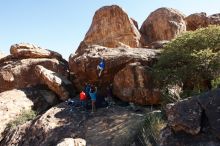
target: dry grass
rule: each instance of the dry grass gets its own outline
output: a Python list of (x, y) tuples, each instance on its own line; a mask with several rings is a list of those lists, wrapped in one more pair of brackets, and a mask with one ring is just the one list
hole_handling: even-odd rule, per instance
[(7, 128), (12, 129), (16, 128), (18, 125), (21, 125), (28, 121), (29, 121), (35, 118), (37, 114), (36, 113), (35, 111), (31, 110), (23, 110), (19, 116), (17, 117), (12, 121), (7, 124)]

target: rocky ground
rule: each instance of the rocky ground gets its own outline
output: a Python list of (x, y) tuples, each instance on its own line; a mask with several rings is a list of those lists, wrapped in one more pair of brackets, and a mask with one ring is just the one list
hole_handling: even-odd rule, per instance
[[(33, 109), (39, 113), (43, 112), (52, 106), (58, 103), (58, 97), (52, 92), (48, 89), (43, 87), (31, 87), (33, 88), (20, 89), (16, 89), (7, 91), (0, 93), (0, 134), (3, 132), (9, 122), (12, 121), (21, 115), (23, 111)], [(2, 139), (2, 135), (1, 135), (0, 135), (0, 139)]]
[(49, 145), (57, 145), (61, 141), (67, 138), (72, 139), (85, 139), (88, 146), (89, 145), (95, 145), (100, 146), (107, 145), (129, 145), (137, 141), (137, 135), (139, 132), (144, 121), (144, 111), (140, 111), (136, 112), (129, 107), (114, 106), (107, 108), (102, 108), (98, 109), (95, 113), (87, 112), (74, 108), (68, 105), (66, 101), (62, 103), (53, 107), (46, 112), (32, 121), (18, 127), (14, 130), (7, 133), (4, 138), (1, 142), (0, 145), (36, 145), (36, 146), (40, 145), (44, 146)]

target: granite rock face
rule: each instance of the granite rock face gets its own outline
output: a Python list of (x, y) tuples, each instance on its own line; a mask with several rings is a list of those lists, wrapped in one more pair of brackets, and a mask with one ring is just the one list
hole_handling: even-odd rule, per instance
[(202, 145), (207, 146), (211, 145), (216, 146), (220, 146), (220, 134), (219, 136), (220, 130), (220, 116), (219, 112), (220, 106), (220, 88), (204, 93), (203, 94), (186, 99), (171, 105), (167, 105), (166, 113), (168, 120), (168, 126), (161, 131), (160, 142), (160, 146), (167, 146), (176, 145), (183, 146), (187, 145), (192, 146), (197, 146)]
[(184, 20), (184, 15), (178, 11), (174, 9), (170, 8), (167, 8), (163, 7), (165, 8), (160, 8), (151, 13), (143, 23), (140, 29), (141, 35), (141, 41), (144, 46), (145, 46), (153, 42), (158, 41), (166, 40), (170, 40), (176, 37), (183, 32), (187, 31), (186, 30), (186, 24)]
[(41, 65), (55, 72), (57, 72), (62, 74), (66, 76), (68, 76), (67, 69), (67, 65), (68, 64), (64, 65), (59, 61), (56, 59), (41, 58), (37, 58), (31, 59), (33, 58), (29, 58), (27, 59), (11, 59), (7, 61), (4, 61), (4, 63), (0, 64), (0, 84), (4, 85), (5, 86), (0, 86), (0, 92), (17, 88), (17, 89), (22, 88), (33, 86), (40, 84), (42, 84), (42, 83), (35, 75), (35, 66), (37, 65)]
[(96, 11), (95, 15), (94, 15), (92, 23), (88, 31), (85, 36), (84, 40), (83, 41), (88, 45), (100, 45), (102, 46), (114, 48), (123, 45), (127, 45), (127, 46), (135, 48), (140, 46), (140, 34), (134, 23), (134, 22), (136, 22), (131, 20), (123, 9), (116, 5), (111, 5), (113, 6), (105, 6)]
[(211, 15), (208, 17), (209, 23), (209, 24), (214, 25), (220, 25), (220, 13), (215, 14)]
[[(77, 86), (80, 91), (83, 87), (85, 82), (88, 82), (97, 86), (102, 87), (106, 87), (112, 83), (113, 83), (114, 77), (118, 72), (124, 68), (127, 64), (135, 62), (139, 62), (143, 65), (152, 66), (155, 62), (161, 51), (162, 50), (158, 50), (139, 48), (107, 48), (102, 46), (92, 45), (93, 46), (88, 46), (76, 51), (76, 53), (71, 55), (69, 59), (69, 66), (70, 72), (74, 77), (72, 80), (73, 84)], [(98, 77), (97, 65), (98, 65), (101, 57), (103, 57), (105, 61), (105, 68), (103, 72), (102, 73), (101, 77)]]
[(193, 99), (187, 99), (175, 104), (168, 104), (166, 107), (166, 112), (168, 121), (168, 125), (176, 132), (180, 131), (184, 131), (186, 133), (190, 134), (195, 135), (199, 133), (201, 128), (201, 124), (200, 126), (201, 120), (202, 110), (197, 100)]
[(185, 20), (187, 24), (187, 30), (191, 30), (193, 31), (199, 28), (206, 27), (207, 27), (209, 23), (208, 18), (206, 15), (206, 13), (202, 12), (200, 13), (195, 13), (190, 15), (185, 18)]
[(12, 45), (10, 49), (10, 53), (15, 57), (20, 58), (56, 58), (60, 60), (62, 59), (62, 56), (60, 54), (50, 50), (44, 49), (38, 46), (32, 44), (26, 43), (19, 43), (21, 44), (16, 44)]
[[(42, 82), (46, 85), (54, 92), (59, 96), (61, 100), (66, 100), (71, 97), (70, 93), (74, 94), (72, 96), (76, 95), (75, 94), (72, 83), (66, 78), (66, 77), (47, 69), (40, 65), (37, 65), (35, 68), (35, 72), (36, 74)], [(70, 90), (72, 86), (72, 90), (68, 91), (69, 88)]]
[(193, 31), (199, 28), (207, 27), (209, 25), (220, 25), (220, 15), (219, 13), (208, 16), (207, 17), (206, 13), (202, 12), (200, 13), (195, 13), (190, 15), (185, 18), (185, 20), (187, 24), (187, 30), (191, 30)]
[(153, 84), (153, 79), (150, 68), (148, 66), (144, 66), (142, 65), (138, 62), (134, 63), (129, 64), (115, 75), (113, 84), (114, 90), (113, 88), (114, 95), (115, 95), (119, 98), (124, 101), (131, 102), (142, 105), (148, 105), (159, 104), (160, 100), (160, 93), (159, 89), (154, 89)]
[(11, 46), (11, 52), (12, 54), (7, 56), (0, 59), (0, 84), (5, 86), (0, 86), (0, 92), (13, 89), (18, 89), (37, 85), (43, 83), (35, 76), (35, 72), (34, 70), (36, 65), (41, 65), (48, 69), (67, 77), (69, 76), (68, 69), (68, 62), (66, 61), (57, 53), (40, 48), (30, 44), (25, 44), (21, 43), (23, 44), (16, 44)]

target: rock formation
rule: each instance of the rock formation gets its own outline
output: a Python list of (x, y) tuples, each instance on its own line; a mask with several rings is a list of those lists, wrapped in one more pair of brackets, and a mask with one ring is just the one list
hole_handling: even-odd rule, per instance
[(78, 138), (75, 139), (71, 138), (64, 138), (61, 142), (56, 145), (57, 146), (86, 146), (86, 141), (84, 139)]
[(155, 104), (159, 104), (160, 98), (160, 93), (159, 89), (153, 89), (153, 82), (150, 68), (147, 66), (142, 66), (139, 62), (137, 63), (133, 63), (129, 64), (124, 68), (117, 73), (114, 78), (114, 84), (113, 82), (114, 91), (113, 89), (114, 95), (115, 95), (119, 98), (124, 101), (131, 102), (143, 105), (147, 105), (148, 104), (150, 105)]
[(130, 18), (133, 22), (136, 28), (139, 30), (138, 23), (137, 21), (132, 18)]
[[(145, 65), (152, 66), (152, 65), (157, 59), (157, 58), (161, 51), (160, 50), (156, 50), (139, 48), (116, 48), (118, 49), (111, 48), (107, 48), (102, 46), (92, 45), (93, 46), (88, 46), (83, 49), (76, 51), (76, 54), (72, 54), (69, 59), (69, 64), (70, 72), (74, 75), (73, 84), (74, 84), (81, 90), (85, 82), (89, 82), (93, 84), (95, 84), (100, 87), (106, 87), (111, 83), (113, 83), (114, 75), (122, 69), (128, 64), (134, 62), (139, 62), (143, 65)], [(98, 75), (97, 66), (99, 64), (100, 58), (102, 56), (105, 60), (106, 65), (101, 77), (99, 79)]]
[(185, 18), (185, 20), (187, 24), (187, 29), (188, 31), (191, 30), (193, 31), (199, 28), (206, 27), (207, 27), (209, 23), (208, 20), (208, 16), (207, 18), (206, 13), (202, 12), (200, 13), (195, 13), (190, 15)]
[(211, 25), (220, 25), (220, 13), (218, 13), (216, 14), (210, 15), (208, 18), (210, 26)]
[[(36, 65), (41, 65), (52, 71), (62, 74), (62, 75), (67, 77), (68, 75), (68, 65), (66, 61), (61, 58), (60, 60), (56, 59), (61, 55), (52, 55), (48, 57), (50, 58), (42, 58), (42, 57), (46, 55), (44, 53), (47, 52), (51, 52), (49, 51), (41, 51), (44, 49), (34, 48), (27, 48), (33, 45), (29, 45), (25, 46), (24, 44), (15, 44), (17, 45), (12, 45), (11, 50), (13, 54), (0, 59), (0, 84), (5, 86), (0, 86), (0, 92), (8, 90), (18, 88), (16, 89), (28, 87), (40, 84), (43, 83), (35, 76), (34, 69)], [(25, 48), (24, 51), (20, 48)], [(44, 52), (43, 55), (39, 52)], [(32, 57), (32, 54), (34, 58), (29, 58)], [(37, 56), (41, 58), (35, 58), (37, 57)], [(56, 53), (51, 53), (54, 54), (58, 54)], [(17, 46), (18, 48), (15, 47)]]
[(201, 126), (200, 124), (201, 120), (202, 110), (198, 102), (194, 99), (187, 99), (189, 100), (184, 100), (178, 103), (174, 104), (168, 104), (166, 110), (167, 114), (168, 124), (175, 132), (182, 131), (183, 131), (186, 133), (194, 135), (198, 134), (200, 132)]
[(215, 90), (207, 92), (201, 95), (197, 96), (178, 102), (174, 104), (167, 105), (166, 112), (168, 119), (168, 127), (162, 130), (160, 138), (161, 146), (165, 146), (176, 145), (182, 146), (189, 145), (187, 146), (202, 145), (220, 145), (220, 134), (219, 136), (220, 130), (219, 110), (220, 104), (220, 89), (215, 89)]
[(38, 118), (32, 121), (22, 125), (16, 128), (15, 131), (10, 131), (6, 134), (4, 138), (0, 143), (0, 145), (21, 145), (25, 146), (54, 145), (58, 144), (66, 138), (80, 138), (86, 140), (86, 145), (106, 146), (115, 145), (113, 146), (129, 145), (135, 142), (137, 138), (137, 134), (140, 130), (141, 125), (144, 123), (144, 117), (142, 113), (135, 113), (128, 109), (116, 106), (114, 108), (106, 109), (100, 109), (95, 113), (91, 116), (88, 116), (84, 113), (78, 111), (70, 112), (71, 107), (66, 104), (66, 102), (64, 102), (52, 108)]
[(2, 137), (2, 133), (7, 126), (8, 123), (13, 120), (21, 114), (22, 114), (22, 111), (33, 109), (39, 112), (45, 111), (49, 106), (53, 105), (57, 102), (57, 98), (56, 95), (52, 92), (42, 88), (27, 88), (23, 90), (18, 90), (16, 89), (0, 93), (0, 140), (1, 142)]
[(47, 50), (35, 45), (26, 43), (19, 43), (21, 44), (16, 44), (12, 45), (10, 49), (10, 53), (15, 57), (20, 58), (57, 58), (59, 60), (63, 59), (62, 58), (62, 56), (60, 54), (50, 50)]
[(156, 10), (149, 15), (142, 25), (140, 29), (141, 35), (141, 41), (144, 46), (156, 41), (166, 40), (170, 40), (174, 38), (178, 35), (185, 31), (186, 31), (186, 24), (184, 20), (184, 15), (178, 11), (174, 9), (168, 8), (160, 8)]
[[(35, 68), (35, 72), (36, 74), (43, 83), (45, 84), (60, 97), (61, 100), (67, 100), (71, 95), (70, 96), (71, 91), (69, 91), (67, 91), (68, 87), (70, 90), (71, 86), (73, 89), (73, 86), (69, 80), (66, 77), (47, 69), (40, 65), (37, 65)], [(72, 90), (73, 93), (75, 91), (73, 90)], [(75, 95), (75, 93), (72, 94)]]
[(95, 44), (96, 45), (100, 45), (113, 48), (120, 46), (123, 44), (134, 48), (140, 46), (140, 35), (138, 30), (133, 22), (128, 16), (125, 11), (123, 11), (120, 7), (116, 5), (111, 5), (113, 6), (107, 6), (103, 7), (96, 11), (95, 15), (94, 15), (92, 23), (88, 31), (85, 36), (84, 41), (87, 45), (91, 45)]
[(185, 18), (185, 20), (187, 24), (187, 30), (191, 30), (193, 31), (199, 28), (207, 27), (209, 25), (220, 25), (220, 14), (215, 14), (208, 16), (207, 17), (206, 13), (202, 12), (200, 13), (195, 13), (190, 15)]

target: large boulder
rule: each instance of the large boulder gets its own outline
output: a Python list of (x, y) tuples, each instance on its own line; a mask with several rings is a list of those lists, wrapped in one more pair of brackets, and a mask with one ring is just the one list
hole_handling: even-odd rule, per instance
[(16, 44), (12, 45), (10, 49), (10, 53), (15, 57), (20, 58), (56, 58), (61, 60), (62, 58), (62, 56), (60, 54), (50, 50), (44, 49), (38, 46), (32, 44), (26, 43), (19, 43), (21, 44)]
[(199, 28), (206, 27), (209, 25), (208, 16), (207, 18), (206, 13), (202, 12), (200, 13), (195, 13), (190, 15), (185, 18), (185, 20), (187, 24), (186, 27), (187, 25), (187, 29), (188, 31), (191, 30), (193, 31)]
[(220, 25), (220, 13), (215, 14), (211, 15), (208, 17), (209, 23), (209, 24), (214, 25)]
[(8, 123), (14, 120), (21, 115), (23, 111), (29, 110), (33, 109), (39, 112), (43, 112), (44, 111), (49, 107), (54, 104), (57, 103), (57, 99), (56, 95), (52, 92), (44, 88), (39, 88), (34, 87), (36, 88), (28, 88), (21, 90), (14, 89), (14, 90), (7, 91), (0, 93), (0, 140), (1, 142), (2, 137), (2, 133), (7, 126)]
[(220, 130), (220, 116), (219, 112), (220, 102), (220, 89), (216, 89), (202, 94), (201, 95), (192, 97), (188, 99), (183, 100), (172, 105), (168, 105), (166, 109), (166, 114), (168, 118), (168, 125), (165, 129), (161, 131), (160, 141), (160, 145), (163, 146), (177, 145), (181, 146), (190, 145), (188, 146), (201, 145), (207, 146), (211, 145), (220, 146), (220, 134), (219, 136)]
[[(72, 54), (69, 59), (69, 65), (70, 73), (75, 77), (71, 79), (73, 80), (74, 85), (79, 85), (77, 86), (80, 90), (81, 89), (85, 82), (89, 82), (93, 84), (99, 85), (101, 87), (105, 87), (111, 83), (113, 83), (114, 76), (122, 69), (128, 64), (134, 62), (139, 62), (143, 65), (153, 66), (151, 65), (156, 61), (159, 54), (160, 54), (161, 50), (156, 50), (140, 48), (118, 48), (116, 49), (112, 48), (108, 48), (101, 46), (93, 45), (91, 46), (84, 47), (83, 52), (82, 49), (78, 51), (76, 51), (76, 54)], [(106, 64), (105, 68), (100, 78), (98, 76), (97, 65), (99, 64), (100, 58), (101, 57), (103, 57), (106, 63)]]
[(159, 104), (160, 98), (160, 91), (155, 89), (153, 89), (153, 83), (152, 76), (150, 70), (148, 66), (144, 66), (139, 63), (135, 62), (137, 63), (132, 63), (127, 65), (124, 69), (121, 70), (115, 75), (113, 84), (114, 90), (113, 88), (114, 95), (115, 95), (119, 98), (124, 101), (131, 102), (138, 104), (144, 105), (148, 104), (152, 105), (153, 104)]
[(199, 13), (192, 14), (186, 17), (185, 20), (187, 24), (187, 30), (191, 30), (193, 31), (199, 28), (207, 27), (209, 25), (220, 25), (220, 13), (211, 15), (209, 16), (205, 15), (207, 14), (203, 12)]
[(88, 31), (85, 36), (84, 41), (87, 45), (91, 45), (95, 44), (114, 48), (120, 46), (122, 45), (120, 44), (124, 44), (131, 47), (139, 47), (140, 45), (139, 41), (140, 39), (140, 34), (138, 30), (132, 20), (131, 20), (123, 9), (116, 5), (111, 5), (113, 6), (105, 6), (96, 11), (95, 15), (94, 15), (92, 23)]
[(177, 132), (179, 131), (183, 131), (190, 134), (195, 135), (199, 133), (201, 128), (201, 120), (202, 110), (199, 104), (196, 99), (189, 99), (178, 102), (175, 104), (168, 104), (166, 107), (166, 113), (168, 121), (168, 125), (175, 131)]
[(184, 15), (178, 11), (174, 9), (170, 8), (159, 8), (150, 14), (146, 20), (145, 20), (140, 29), (141, 35), (141, 41), (144, 46), (156, 41), (166, 40), (170, 40), (174, 38), (178, 35), (185, 31), (186, 31), (186, 24), (184, 20)]
[(0, 84), (1, 84), (0, 88), (0, 92), (17, 88), (23, 88), (40, 84), (42, 84), (41, 80), (38, 79), (35, 75), (35, 66), (37, 65), (41, 65), (53, 71), (65, 75), (63, 76), (68, 76), (68, 71), (67, 73), (68, 68), (67, 64), (64, 64), (56, 59), (42, 58), (31, 58), (27, 59), (11, 59), (0, 64)]
[[(61, 100), (65, 100), (71, 97), (71, 96), (75, 96), (74, 89), (70, 90), (67, 90), (72, 88), (70, 87), (73, 87), (72, 83), (66, 78), (66, 77), (47, 69), (40, 65), (37, 65), (35, 68), (35, 72), (36, 74), (43, 83), (45, 84), (60, 97)], [(72, 95), (70, 94), (71, 92), (72, 94)]]
[(117, 106), (107, 109), (105, 108), (99, 109), (93, 114), (88, 116), (87, 114), (76, 110), (70, 111), (71, 107), (66, 104), (66, 101), (49, 110), (41, 116), (31, 122), (18, 126), (16, 130), (8, 132), (0, 143), (0, 145), (15, 145), (30, 146), (28, 145), (37, 146), (41, 145), (43, 146), (60, 144), (60, 142), (67, 138), (71, 138), (78, 139), (76, 138), (84, 139), (87, 145), (105, 146), (109, 146), (113, 145), (115, 146), (130, 145), (138, 139), (137, 135), (140, 131), (141, 127), (144, 123), (144, 114), (141, 112), (135, 113), (135, 112), (124, 107), (124, 108)]
[(198, 102), (203, 110), (206, 118), (207, 118), (209, 125), (211, 128), (212, 133), (220, 140), (220, 88), (215, 90), (214, 90), (210, 92), (207, 92), (197, 97)]
[(68, 62), (63, 59), (61, 55), (52, 51), (46, 50), (31, 44), (16, 44), (11, 46), (11, 52), (12, 54), (7, 56), (0, 59), (0, 84), (3, 86), (0, 86), (0, 92), (17, 88), (22, 88), (37, 85), (43, 83), (35, 76), (34, 69), (36, 65), (41, 65), (48, 69), (61, 74), (66, 77), (69, 76), (68, 69)]

